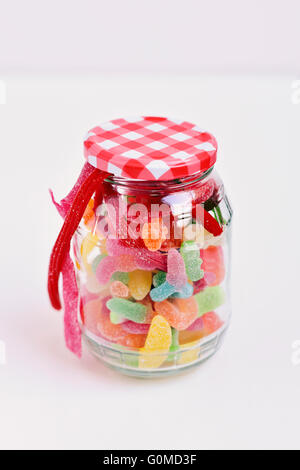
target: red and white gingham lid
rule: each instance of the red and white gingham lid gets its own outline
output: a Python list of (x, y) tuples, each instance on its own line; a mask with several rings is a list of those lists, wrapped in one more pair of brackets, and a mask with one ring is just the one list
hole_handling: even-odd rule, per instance
[(110, 121), (93, 128), (88, 134), (84, 142), (84, 154), (87, 161), (95, 167), (119, 177), (142, 180), (163, 181), (190, 176), (201, 171), (206, 171), (215, 164), (217, 151), (217, 142), (211, 134), (202, 130), (195, 125), (186, 121), (161, 117), (128, 117)]

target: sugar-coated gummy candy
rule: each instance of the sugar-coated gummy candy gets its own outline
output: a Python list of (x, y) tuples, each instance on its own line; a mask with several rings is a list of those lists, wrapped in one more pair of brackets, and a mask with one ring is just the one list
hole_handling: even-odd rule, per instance
[(178, 330), (184, 330), (194, 322), (197, 317), (198, 313), (198, 306), (196, 301), (193, 296), (188, 299), (174, 299), (173, 301), (165, 300), (161, 302), (155, 302), (154, 306), (156, 312), (160, 315), (164, 316), (170, 325)]
[(188, 329), (179, 332), (179, 344), (181, 345), (185, 345), (188, 343), (201, 340), (205, 335), (204, 334), (204, 330), (193, 331), (189, 331)]
[(112, 298), (106, 304), (109, 310), (114, 312), (128, 319), (137, 323), (144, 323), (146, 318), (147, 310), (146, 306), (140, 303), (131, 301), (126, 299), (116, 298)]
[(221, 246), (209, 246), (209, 247), (201, 251), (201, 256), (203, 260), (202, 268), (206, 271), (215, 274), (215, 279), (213, 282), (209, 283), (211, 286), (215, 286), (219, 284), (224, 280), (225, 274), (225, 270), (224, 257), (223, 250)]
[(110, 322), (109, 314), (105, 313), (102, 313), (99, 318), (98, 322), (97, 327), (101, 335), (106, 339), (112, 342), (116, 342), (123, 346), (131, 348), (140, 348), (144, 346), (146, 338), (146, 335), (142, 334), (130, 334), (123, 330), (122, 325), (116, 325)]
[(166, 280), (167, 273), (163, 271), (158, 271), (153, 277), (153, 283), (154, 287), (157, 287), (165, 282)]
[(96, 276), (100, 284), (106, 284), (110, 279), (113, 274), (117, 271), (131, 272), (136, 269), (136, 264), (135, 260), (132, 256), (124, 255), (118, 256), (107, 256), (101, 260), (97, 268), (96, 272)]
[(175, 248), (171, 248), (168, 252), (167, 261), (167, 274), (166, 279), (168, 283), (174, 286), (178, 290), (184, 287), (188, 280), (186, 274), (185, 263), (181, 255)]
[(129, 273), (127, 272), (123, 272), (117, 271), (111, 276), (111, 280), (114, 281), (119, 281), (123, 283), (124, 284), (128, 285), (129, 279)]
[(155, 251), (159, 250), (163, 242), (166, 238), (168, 231), (167, 227), (163, 223), (161, 218), (157, 218), (149, 222), (144, 223), (141, 232), (141, 236), (143, 240), (145, 245), (149, 251)]
[(205, 335), (208, 335), (213, 333), (223, 326), (224, 323), (216, 313), (212, 311), (205, 314), (201, 317), (203, 322), (203, 326)]
[(100, 299), (95, 299), (89, 301), (83, 305), (83, 321), (84, 325), (87, 329), (88, 330), (95, 335), (99, 335), (99, 331), (97, 327), (98, 322), (99, 322), (102, 310), (102, 300)]
[(187, 282), (185, 286), (178, 292), (176, 292), (169, 297), (174, 298), (188, 298), (192, 296), (194, 292), (194, 288), (193, 285), (188, 282)]
[(144, 324), (133, 322), (129, 320), (126, 321), (122, 323), (122, 327), (124, 330), (125, 331), (132, 334), (147, 334), (149, 330), (150, 326), (149, 324)]
[(96, 256), (92, 262), (91, 266), (92, 268), (93, 273), (95, 274), (98, 266), (101, 260), (107, 256), (106, 254), (100, 254)]
[(94, 294), (101, 292), (101, 291), (103, 288), (104, 287), (100, 284), (99, 283), (95, 275), (92, 272), (87, 275), (86, 283), (85, 286), (87, 290), (91, 293), (96, 293)]
[(113, 281), (110, 285), (110, 292), (113, 297), (129, 298), (129, 290), (128, 286), (120, 281)]
[(172, 337), (171, 328), (169, 324), (163, 316), (157, 315), (153, 319), (148, 332), (144, 347), (140, 350), (139, 367), (142, 368), (158, 368), (167, 358), (167, 354), (171, 345), (172, 341)]
[(112, 311), (110, 313), (110, 319), (111, 323), (116, 324), (120, 324), (126, 321), (126, 320), (123, 315), (121, 315)]
[(78, 294), (78, 290), (74, 268), (72, 261), (68, 253), (62, 266), (63, 286), (64, 310), (64, 331), (66, 344), (70, 351), (71, 351), (79, 357), (81, 357), (81, 332), (78, 320), (77, 314)]
[(201, 267), (202, 261), (200, 257), (200, 250), (197, 245), (194, 241), (186, 241), (182, 243), (180, 251), (184, 261), (187, 275), (191, 281), (197, 281), (203, 277), (204, 273)]
[(216, 277), (215, 274), (207, 271), (205, 271), (203, 278), (193, 283), (193, 291), (194, 295), (204, 290), (208, 285), (212, 285), (215, 281)]
[(92, 264), (89, 262), (88, 257), (91, 252), (96, 246), (99, 240), (98, 236), (89, 232), (85, 237), (82, 242), (81, 247), (81, 252), (82, 260), (86, 270), (88, 273), (92, 271)]
[(199, 331), (203, 330), (204, 327), (203, 316), (202, 317), (198, 317), (187, 329), (187, 331)]
[(201, 346), (198, 345), (198, 340), (187, 343), (186, 342), (182, 348), (183, 350), (180, 355), (178, 362), (181, 365), (190, 363), (194, 362), (199, 358)]
[(135, 248), (126, 246), (121, 243), (121, 240), (109, 239), (106, 245), (109, 256), (114, 256), (127, 255), (133, 257), (136, 265), (135, 269), (150, 270), (159, 269), (163, 271), (167, 271), (167, 261), (166, 256), (158, 252), (152, 252), (145, 248)]
[(136, 270), (129, 274), (129, 279), (128, 286), (131, 296), (136, 300), (141, 300), (145, 298), (149, 292), (151, 288), (152, 282), (152, 274), (150, 271)]
[(144, 305), (145, 305), (147, 311), (145, 319), (145, 324), (151, 324), (152, 321), (156, 313), (153, 308), (153, 304), (151, 299), (149, 295), (148, 296), (140, 302)]
[(168, 297), (176, 292), (176, 288), (168, 283), (166, 280), (165, 282), (161, 284), (157, 287), (152, 289), (150, 292), (150, 296), (153, 301), (159, 302), (164, 300), (168, 298)]
[(205, 289), (194, 296), (198, 304), (199, 316), (200, 316), (217, 308), (222, 305), (225, 301), (225, 292), (221, 286), (210, 286), (205, 288)]

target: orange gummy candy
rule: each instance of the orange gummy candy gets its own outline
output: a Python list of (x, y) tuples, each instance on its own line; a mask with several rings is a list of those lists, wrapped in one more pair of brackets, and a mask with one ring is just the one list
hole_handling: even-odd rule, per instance
[(161, 302), (155, 302), (155, 311), (159, 314), (165, 317), (170, 325), (178, 330), (184, 330), (193, 323), (196, 318), (198, 314), (198, 306), (196, 301), (193, 297), (186, 299), (174, 299), (174, 302), (172, 303), (168, 300), (164, 300)]
[(150, 221), (152, 222), (147, 222), (143, 225), (141, 233), (142, 238), (146, 247), (151, 251), (155, 251), (159, 250), (162, 244), (166, 238), (168, 231), (167, 227), (163, 223), (161, 219), (157, 218)]

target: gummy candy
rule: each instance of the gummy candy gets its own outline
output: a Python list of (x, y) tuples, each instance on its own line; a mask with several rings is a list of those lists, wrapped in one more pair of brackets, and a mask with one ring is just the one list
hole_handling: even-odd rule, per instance
[(150, 292), (150, 296), (153, 301), (159, 302), (164, 300), (168, 298), (168, 297), (176, 292), (176, 288), (168, 283), (166, 280), (165, 282), (161, 284), (157, 287), (152, 289)]
[(203, 290), (209, 285), (212, 285), (215, 281), (216, 277), (214, 273), (211, 273), (206, 271), (204, 274), (203, 278), (199, 280), (194, 282), (193, 285), (194, 289), (193, 290), (194, 295)]
[(141, 303), (145, 306), (146, 306), (147, 311), (144, 324), (151, 324), (152, 321), (156, 313), (153, 309), (152, 301), (149, 295), (146, 298), (141, 301)]
[(198, 306), (196, 301), (193, 296), (188, 299), (176, 299), (172, 302), (165, 300), (161, 302), (155, 302), (155, 311), (160, 315), (164, 316), (170, 325), (178, 330), (183, 330), (192, 324), (197, 317), (198, 313)]
[(147, 222), (142, 226), (141, 236), (143, 240), (145, 245), (149, 251), (155, 251), (159, 250), (163, 242), (166, 238), (168, 231), (167, 227), (165, 226), (160, 218), (157, 218), (150, 221), (152, 222)]
[(128, 272), (136, 270), (136, 263), (135, 259), (131, 256), (125, 255), (119, 256), (107, 256), (100, 261), (96, 270), (96, 276), (100, 284), (106, 284), (110, 279), (113, 274), (117, 271), (123, 271)]
[(201, 250), (201, 257), (203, 260), (202, 268), (206, 271), (208, 271), (215, 274), (215, 279), (213, 282), (209, 282), (209, 285), (214, 286), (218, 285), (224, 280), (225, 274), (225, 270), (223, 250), (221, 246), (209, 246), (207, 249)]
[(128, 320), (123, 323), (122, 322), (122, 327), (124, 330), (125, 331), (132, 334), (147, 334), (149, 330), (150, 326), (149, 324), (144, 324), (133, 322), (129, 320)]
[(148, 332), (144, 347), (141, 350), (141, 354), (139, 360), (139, 368), (158, 368), (165, 361), (167, 357), (167, 353), (171, 345), (172, 339), (171, 327), (164, 317), (157, 314), (153, 319)]
[(213, 333), (223, 326), (224, 323), (215, 312), (211, 311), (213, 312), (208, 312), (201, 317), (203, 322), (203, 326), (205, 335), (208, 335)]
[(88, 257), (88, 256), (93, 249), (94, 249), (98, 242), (99, 241), (98, 236), (89, 232), (83, 240), (81, 246), (81, 252), (82, 260), (86, 270), (88, 273), (92, 271), (92, 266), (90, 262), (89, 264)]
[(168, 251), (167, 264), (167, 268), (168, 270), (166, 278), (167, 282), (172, 285), (178, 290), (184, 287), (187, 282), (187, 278), (185, 266), (185, 262), (179, 252), (176, 249), (172, 248)]
[(128, 298), (129, 296), (129, 290), (127, 286), (123, 283), (120, 281), (113, 281), (110, 285), (110, 291), (111, 295), (115, 297)]
[(64, 309), (64, 319), (65, 339), (67, 347), (75, 354), (79, 357), (81, 357), (81, 332), (77, 316), (78, 291), (74, 268), (72, 261), (68, 253), (62, 266), (63, 287)]
[(186, 345), (186, 343), (195, 342), (193, 341), (198, 341), (204, 337), (204, 330), (194, 331), (184, 330), (179, 332), (179, 344), (182, 345)]
[(133, 321), (137, 323), (144, 323), (146, 318), (147, 310), (146, 306), (140, 303), (130, 301), (130, 300), (118, 298), (113, 298), (108, 301), (106, 305), (107, 305), (108, 309), (123, 316), (128, 319)]
[(154, 287), (157, 287), (165, 282), (166, 280), (167, 273), (163, 271), (158, 271), (153, 277), (153, 283)]
[(126, 320), (123, 315), (121, 315), (112, 311), (110, 313), (110, 319), (111, 323), (116, 324), (120, 324), (126, 321)]
[(180, 251), (185, 264), (186, 271), (188, 278), (192, 281), (197, 281), (203, 277), (204, 273), (201, 269), (201, 265), (202, 261), (200, 257), (200, 251), (195, 242), (191, 241), (186, 241), (182, 243)]
[(93, 261), (91, 265), (92, 269), (95, 275), (98, 266), (101, 260), (106, 256), (108, 255), (104, 254), (99, 254), (101, 255), (97, 255)]
[(203, 317), (198, 317), (187, 329), (187, 331), (199, 331), (203, 330), (204, 326)]
[(197, 204), (197, 205), (193, 207), (192, 214), (192, 216), (197, 222), (202, 224), (207, 231), (211, 233), (215, 236), (218, 236), (222, 234), (223, 230), (222, 226), (220, 225), (216, 219), (199, 204)]
[(48, 292), (53, 307), (59, 310), (61, 306), (58, 288), (59, 277), (64, 261), (69, 250), (72, 237), (79, 224), (87, 204), (97, 187), (102, 184), (103, 180), (107, 175), (97, 169), (92, 168), (92, 170), (79, 188), (74, 198), (71, 206), (65, 218), (63, 226), (58, 236), (52, 251), (50, 259), (48, 275)]
[(187, 282), (185, 286), (178, 292), (176, 292), (169, 297), (174, 298), (188, 298), (192, 296), (194, 291), (194, 289), (193, 285), (188, 282)]
[(191, 341), (193, 342), (185, 343), (183, 347), (183, 348), (188, 350), (181, 351), (180, 357), (177, 363), (181, 365), (194, 362), (195, 361), (199, 358), (200, 352), (200, 346), (197, 347), (198, 341)]
[(101, 314), (102, 308), (102, 300), (97, 298), (98, 299), (91, 300), (87, 302), (83, 305), (83, 322), (85, 326), (89, 331), (95, 335), (99, 335), (99, 331), (97, 327)]
[(123, 272), (117, 271), (111, 276), (111, 280), (114, 281), (119, 281), (123, 283), (124, 284), (128, 285), (129, 279), (129, 273), (127, 272)]
[(198, 303), (199, 315), (200, 316), (217, 308), (223, 304), (225, 300), (225, 295), (224, 291), (221, 286), (215, 286), (211, 287), (209, 286), (202, 291), (195, 295), (194, 297)]
[(102, 336), (108, 340), (113, 342), (117, 342), (121, 345), (126, 346), (132, 348), (140, 348), (144, 345), (146, 338), (146, 334), (130, 334), (123, 330), (122, 325), (115, 325), (110, 321), (109, 314), (102, 312), (102, 314), (100, 315), (97, 327)]
[(90, 199), (83, 215), (83, 218), (85, 225), (92, 229), (95, 219), (95, 214), (93, 209), (94, 207), (94, 199)]
[(106, 246), (109, 255), (114, 256), (123, 255), (127, 255), (131, 256), (135, 259), (136, 265), (136, 269), (150, 270), (159, 269), (163, 271), (167, 271), (167, 261), (166, 256), (160, 253), (151, 252), (145, 248), (134, 248), (125, 246), (120, 243), (120, 240), (109, 239)]
[(129, 281), (128, 285), (131, 296), (136, 300), (140, 300), (144, 299), (149, 292), (151, 288), (152, 282), (152, 273), (148, 271), (136, 270), (129, 274)]

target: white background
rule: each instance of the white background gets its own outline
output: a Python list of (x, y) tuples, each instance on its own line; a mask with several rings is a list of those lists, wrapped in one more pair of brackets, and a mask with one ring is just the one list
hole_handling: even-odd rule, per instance
[[(131, 15), (130, 2), (116, 2), (122, 11), (115, 8), (116, 24), (112, 23), (112, 7), (100, 2), (89, 18), (94, 27), (97, 18), (103, 39), (97, 56), (95, 45), (88, 52), (87, 23), (85, 15), (81, 15), (82, 31), (74, 30), (74, 11), (63, 1), (59, 17), (65, 29), (52, 28), (54, 13), (50, 14), (44, 30), (27, 2), (32, 22), (22, 12), (23, 2), (12, 2), (22, 10), (14, 23), (12, 14), (4, 28), (7, 40), (0, 58), (6, 90), (6, 104), (0, 104), (1, 206), (1, 279), (0, 340), (5, 342), (6, 363), (0, 366), (0, 448), (72, 448), (121, 449), (299, 448), (300, 394), (300, 353), (293, 349), (294, 342), (300, 340), (299, 294), (299, 236), (300, 222), (298, 206), (300, 99), (293, 85), (299, 71), (296, 42), (290, 50), (282, 40), (262, 52), (256, 36), (248, 24), (242, 43), (249, 45), (248, 61), (242, 57), (242, 44), (228, 43), (228, 54), (224, 58), (224, 25), (240, 24), (239, 17), (228, 1), (228, 11), (224, 12), (222, 2), (212, 2), (221, 16), (217, 22), (210, 20), (216, 35), (207, 36), (200, 55), (187, 56), (171, 48), (179, 33), (188, 48), (188, 24), (183, 30), (168, 25), (167, 2), (163, 2), (163, 13), (155, 15), (156, 3), (140, 2), (146, 12), (166, 23), (166, 36), (171, 38), (165, 48), (171, 55), (163, 54), (157, 41), (152, 44), (157, 56), (154, 62), (149, 53), (149, 24), (140, 37), (139, 49), (145, 52), (138, 67), (135, 52), (129, 51), (126, 62), (122, 50), (108, 40), (109, 30), (122, 42), (126, 21), (126, 44), (132, 44), (137, 19)], [(146, 381), (124, 377), (104, 367), (85, 351), (81, 362), (65, 349), (63, 341), (62, 314), (51, 309), (46, 295), (46, 279), (49, 254), (61, 222), (50, 202), (47, 189), (52, 186), (57, 197), (62, 197), (72, 186), (82, 165), (82, 141), (87, 130), (99, 122), (126, 114), (158, 114), (174, 116), (193, 121), (216, 135), (220, 148), (217, 167), (225, 182), (234, 212), (232, 288), (233, 319), (223, 347), (214, 358), (191, 372), (174, 378)], [(257, 14), (273, 12), (275, 8), (264, 10), (269, 2), (251, 3)], [(269, 38), (277, 29), (267, 25), (259, 32)], [(282, 36), (292, 39), (294, 29), (285, 24)], [(277, 18), (283, 20), (289, 2), (284, 2)], [(207, 31), (209, 18), (203, 14), (198, 26), (204, 25)], [(69, 57), (68, 39), (78, 51)], [(103, 53), (106, 47), (115, 52), (113, 60)], [(196, 19), (192, 15), (186, 21), (194, 28)], [(252, 74), (233, 74), (247, 67)], [(41, 42), (33, 32), (39, 27), (41, 31)], [(91, 68), (93, 55), (97, 58), (95, 70)], [(5, 12), (10, 13), (11, 3), (5, 3)], [(90, 11), (89, 2), (85, 2), (85, 14)], [(82, 43), (86, 55), (76, 47)], [(213, 68), (229, 73), (212, 73)]]

